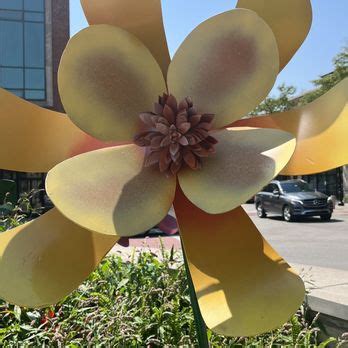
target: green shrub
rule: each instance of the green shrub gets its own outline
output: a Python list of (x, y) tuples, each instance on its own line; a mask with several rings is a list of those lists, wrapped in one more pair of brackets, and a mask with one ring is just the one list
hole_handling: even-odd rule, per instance
[[(195, 328), (184, 268), (179, 254), (165, 252), (159, 257), (147, 250), (135, 255), (125, 263), (120, 256), (112, 255), (106, 258), (95, 272), (73, 293), (54, 307), (40, 310), (31, 310), (10, 305), (0, 301), (0, 345), (11, 346), (17, 345), (40, 346), (59, 346), (78, 347), (83, 346), (136, 347), (191, 346), (196, 344)], [(305, 321), (305, 311), (303, 307), (290, 321), (278, 330), (253, 338), (225, 338), (207, 331), (212, 347), (263, 347), (281, 345), (304, 347), (316, 347), (319, 329)]]
[[(112, 255), (105, 258), (97, 269), (79, 288), (57, 305), (44, 309), (32, 309), (22, 308), (0, 301), (0, 346), (11, 347), (24, 346), (83, 347), (87, 346), (110, 347), (160, 347), (197, 346), (196, 333), (185, 272), (181, 253), (162, 249), (157, 256), (150, 251), (135, 252), (125, 261), (124, 256)], [(298, 313), (286, 324), (281, 328), (257, 337), (228, 338), (219, 336), (208, 330), (208, 336), (212, 347), (317, 347), (324, 348), (329, 342), (318, 345), (317, 337), (320, 330), (316, 326), (316, 320), (310, 324), (305, 320), (306, 314), (305, 307), (301, 307)], [(28, 219), (28, 214), (17, 208), (7, 217), (0, 218), (0, 227), (9, 228), (17, 225)]]

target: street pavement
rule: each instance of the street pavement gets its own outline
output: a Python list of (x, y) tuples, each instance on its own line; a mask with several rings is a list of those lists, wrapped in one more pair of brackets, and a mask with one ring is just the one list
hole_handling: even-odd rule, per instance
[(278, 252), (282, 256), (289, 262), (299, 264), (330, 268), (348, 271), (348, 204), (344, 207), (336, 206), (331, 222), (323, 222), (318, 218), (314, 218), (308, 219), (298, 222), (287, 223), (280, 217), (273, 216), (265, 219), (261, 219), (257, 217), (254, 205), (248, 204), (243, 206), (251, 218), (265, 238)]
[[(280, 217), (273, 216), (265, 219), (261, 219), (257, 217), (255, 208), (253, 204), (245, 204), (243, 207), (265, 238), (289, 263), (314, 266), (348, 271), (348, 204), (344, 207), (336, 207), (331, 222), (323, 222), (318, 218), (312, 218), (298, 222), (287, 223)], [(129, 242), (130, 247), (144, 247), (152, 249), (156, 249), (160, 248), (160, 240), (157, 238), (133, 238)], [(178, 236), (162, 237), (162, 242), (165, 248), (169, 249), (173, 246), (177, 249), (181, 249), (180, 241)], [(124, 248), (117, 245), (113, 250), (113, 252), (129, 253), (132, 248)]]

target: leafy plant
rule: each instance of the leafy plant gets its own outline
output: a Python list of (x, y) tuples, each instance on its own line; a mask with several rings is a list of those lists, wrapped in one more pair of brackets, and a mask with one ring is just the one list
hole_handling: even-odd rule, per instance
[[(109, 255), (79, 288), (58, 304), (49, 308), (39, 309), (20, 308), (0, 300), (0, 346), (9, 347), (19, 346), (24, 347), (83, 347), (87, 346), (110, 347), (185, 347), (198, 346), (186, 275), (181, 252), (165, 249), (163, 245), (156, 255), (150, 250), (134, 251), (126, 260), (124, 255)], [(320, 330), (316, 325), (316, 317), (310, 324), (306, 319), (306, 307), (302, 306), (296, 315), (280, 329), (255, 337), (229, 338), (217, 335), (208, 329), (208, 336), (211, 347), (299, 347), (303, 348), (316, 347), (324, 348), (330, 343), (339, 346), (347, 342), (345, 337), (338, 339), (332, 338), (319, 344), (318, 337)], [(30, 206), (30, 199), (27, 195), (13, 210), (9, 217), (0, 218), (0, 226), (8, 228), (19, 225), (38, 212)]]
[(313, 81), (315, 88), (312, 92), (307, 93), (302, 97), (300, 99), (300, 104), (306, 104), (314, 100), (328, 91), (345, 78), (348, 77), (348, 47), (347, 45), (342, 48), (341, 52), (336, 55), (333, 60), (334, 69), (332, 72), (325, 75)]
[(16, 227), (40, 215), (43, 209), (44, 208), (38, 207), (34, 207), (32, 204), (32, 200), (35, 196), (41, 192), (41, 190), (33, 190), (28, 193), (22, 193), (18, 200), (17, 204), (13, 204), (10, 200), (7, 200), (8, 194), (5, 195), (3, 202), (0, 202), (0, 233), (12, 228)]

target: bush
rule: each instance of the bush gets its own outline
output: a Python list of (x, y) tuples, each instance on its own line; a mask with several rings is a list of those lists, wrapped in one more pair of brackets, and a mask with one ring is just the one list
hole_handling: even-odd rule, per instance
[[(70, 347), (91, 346), (135, 347), (190, 346), (197, 344), (193, 317), (184, 267), (179, 254), (163, 252), (160, 257), (150, 252), (146, 251), (134, 255), (127, 263), (119, 256), (114, 255), (108, 256), (94, 273), (73, 293), (56, 306), (40, 310), (31, 310), (10, 305), (0, 301), (0, 345), (11, 346), (17, 345)], [(280, 345), (307, 347), (317, 346), (317, 337), (319, 330), (314, 323), (308, 324), (305, 319), (305, 310), (303, 306), (300, 311), (286, 324), (278, 330), (253, 338), (225, 338), (207, 331), (212, 347), (228, 347), (245, 346), (262, 347)]]
[[(157, 256), (150, 251), (134, 252), (126, 261), (124, 256), (110, 255), (104, 259), (98, 268), (79, 288), (57, 305), (44, 309), (33, 309), (22, 308), (0, 301), (0, 346), (33, 346), (74, 347), (96, 346), (103, 347), (160, 347), (197, 346), (196, 332), (187, 284), (186, 275), (181, 253), (162, 249)], [(294, 317), (281, 328), (257, 337), (226, 338), (215, 334), (208, 330), (208, 336), (212, 347), (274, 347), (278, 346), (301, 347), (325, 347), (329, 341), (318, 346), (317, 338), (320, 331), (315, 320), (309, 324), (306, 320), (306, 310), (304, 305)], [(22, 211), (10, 213), (10, 217), (0, 217), (0, 226), (13, 227), (26, 220), (28, 215)], [(340, 342), (332, 338), (330, 341)]]

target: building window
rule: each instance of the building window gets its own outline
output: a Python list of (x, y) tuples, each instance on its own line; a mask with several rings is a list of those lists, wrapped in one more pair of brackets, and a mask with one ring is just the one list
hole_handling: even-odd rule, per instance
[(46, 83), (45, 60), (45, 4), (44, 0), (0, 0), (0, 86), (25, 99), (35, 101), (42, 101), (46, 100)]

